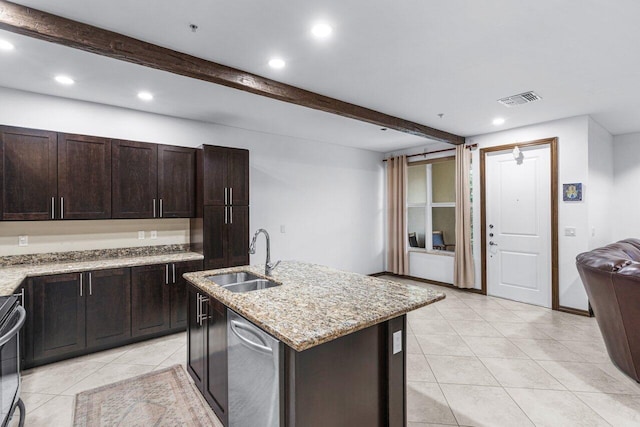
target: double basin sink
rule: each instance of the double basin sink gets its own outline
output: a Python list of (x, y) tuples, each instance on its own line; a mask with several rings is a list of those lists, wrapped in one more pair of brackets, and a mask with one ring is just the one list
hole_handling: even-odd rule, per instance
[(270, 280), (260, 277), (248, 272), (234, 272), (236, 273), (231, 273), (208, 276), (206, 278), (214, 283), (231, 292), (237, 293), (241, 293), (270, 288), (272, 287), (279, 286), (279, 284)]

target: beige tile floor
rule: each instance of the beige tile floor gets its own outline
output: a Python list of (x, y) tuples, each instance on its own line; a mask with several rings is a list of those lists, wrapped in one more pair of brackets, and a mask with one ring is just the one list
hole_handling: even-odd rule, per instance
[[(640, 426), (640, 385), (624, 376), (610, 362), (595, 320), (510, 301), (393, 278), (397, 280), (446, 292), (447, 299), (408, 314), (407, 349), (408, 380), (407, 397), (409, 427), (446, 426)], [(179, 363), (184, 365), (186, 357), (186, 334), (182, 333), (32, 369), (23, 373), (22, 397), (27, 407), (27, 426), (67, 426), (71, 424), (75, 393)]]
[(419, 427), (454, 425), (467, 426), (576, 426), (640, 426), (640, 385), (622, 374), (610, 361), (595, 319), (563, 313), (521, 303), (389, 277), (389, 279), (443, 291), (448, 295), (445, 300), (409, 313), (407, 337), (408, 393), (408, 427)]

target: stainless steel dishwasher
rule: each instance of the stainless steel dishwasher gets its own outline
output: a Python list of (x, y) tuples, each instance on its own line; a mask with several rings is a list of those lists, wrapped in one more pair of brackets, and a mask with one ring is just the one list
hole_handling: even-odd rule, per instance
[(253, 324), (229, 309), (227, 313), (228, 360), (228, 417), (229, 427), (280, 427), (280, 342)]

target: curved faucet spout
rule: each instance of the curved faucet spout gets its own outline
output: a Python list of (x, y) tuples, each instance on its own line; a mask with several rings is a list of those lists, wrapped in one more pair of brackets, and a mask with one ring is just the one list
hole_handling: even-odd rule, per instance
[(265, 270), (265, 274), (268, 275), (277, 267), (280, 262), (278, 260), (275, 264), (271, 264), (270, 255), (270, 238), (268, 232), (264, 229), (261, 228), (256, 231), (252, 239), (251, 243), (249, 247), (249, 253), (254, 255), (256, 250), (255, 247), (257, 238), (260, 233), (264, 233), (266, 240), (266, 255)]

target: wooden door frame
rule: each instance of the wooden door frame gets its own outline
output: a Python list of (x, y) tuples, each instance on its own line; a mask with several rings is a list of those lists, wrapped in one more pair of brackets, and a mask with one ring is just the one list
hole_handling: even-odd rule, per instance
[(513, 150), (516, 146), (520, 148), (547, 145), (550, 147), (550, 169), (551, 211), (551, 260), (552, 264), (551, 271), (551, 301), (553, 310), (564, 311), (578, 314), (575, 309), (560, 306), (559, 301), (559, 287), (558, 216), (558, 155), (557, 151), (558, 137), (549, 138), (484, 148), (480, 149), (480, 184), (481, 226), (481, 259), (482, 293), (487, 295), (487, 274), (486, 241), (486, 174), (485, 158), (488, 153), (502, 151)]

